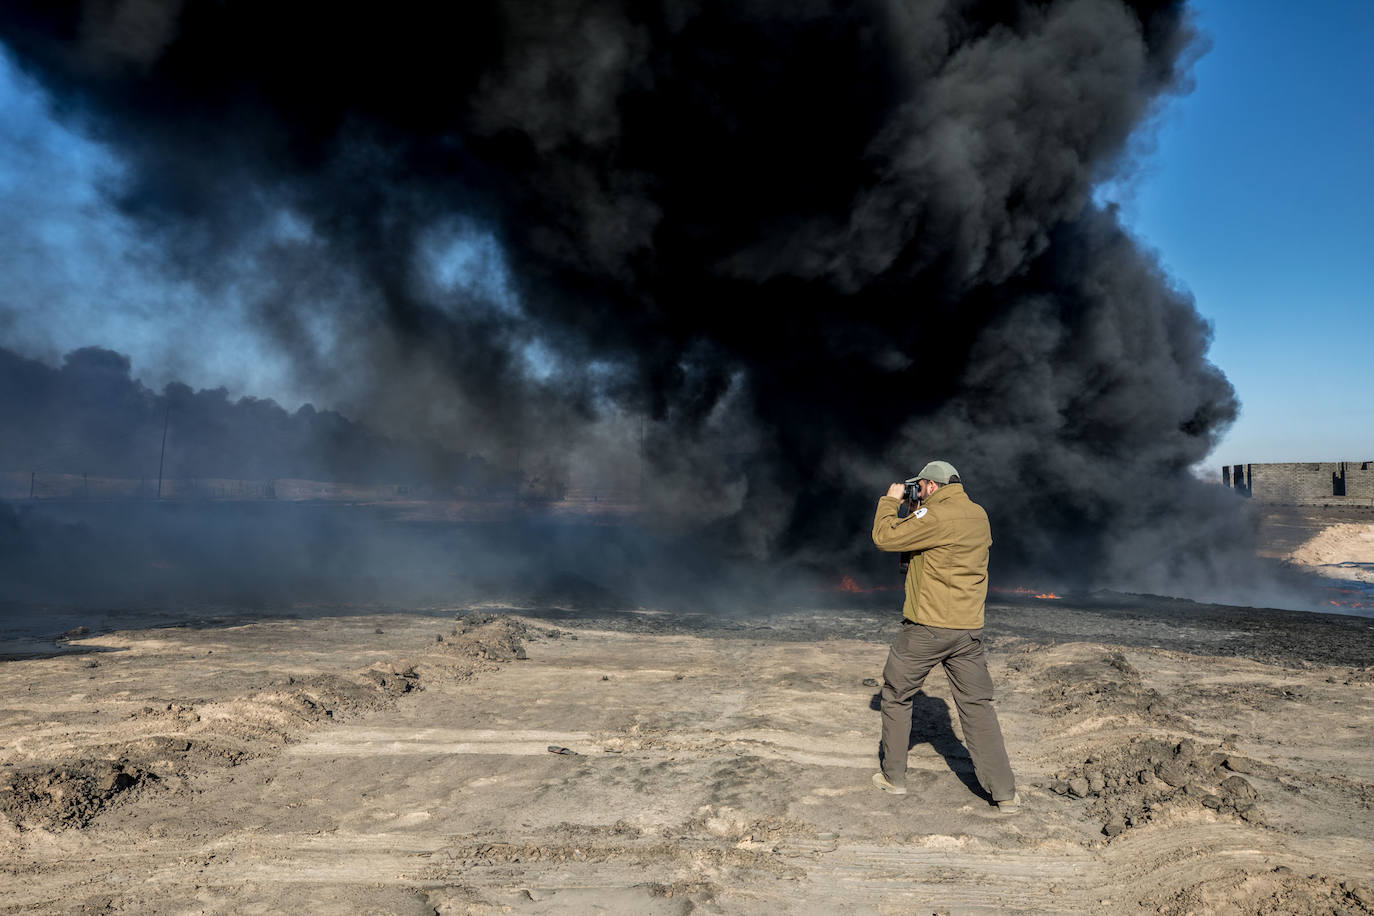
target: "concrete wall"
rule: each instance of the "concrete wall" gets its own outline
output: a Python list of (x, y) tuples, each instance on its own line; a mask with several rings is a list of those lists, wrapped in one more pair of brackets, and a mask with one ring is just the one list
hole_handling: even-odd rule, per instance
[(1330, 497), (1334, 495), (1333, 475), (1338, 476), (1341, 468), (1340, 462), (1321, 462), (1314, 463), (1253, 464), (1249, 466), (1249, 490), (1253, 497), (1263, 499), (1291, 500)]
[(1339, 461), (1335, 462), (1267, 463), (1223, 467), (1223, 484), (1263, 501), (1310, 501), (1356, 499), (1367, 500), (1374, 499), (1374, 461)]
[(1346, 496), (1354, 498), (1374, 498), (1374, 461), (1347, 462), (1345, 471), (1346, 477)]

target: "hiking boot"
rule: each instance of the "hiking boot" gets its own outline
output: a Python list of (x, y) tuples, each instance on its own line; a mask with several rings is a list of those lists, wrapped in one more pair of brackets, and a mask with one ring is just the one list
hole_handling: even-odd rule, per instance
[(1010, 814), (1018, 813), (1021, 809), (1021, 805), (1019, 799), (1019, 792), (1010, 799), (995, 802), (999, 812)]
[(872, 780), (875, 785), (884, 791), (896, 795), (903, 795), (907, 794), (907, 788), (903, 785), (901, 786), (895, 785), (889, 781), (881, 771), (873, 775)]

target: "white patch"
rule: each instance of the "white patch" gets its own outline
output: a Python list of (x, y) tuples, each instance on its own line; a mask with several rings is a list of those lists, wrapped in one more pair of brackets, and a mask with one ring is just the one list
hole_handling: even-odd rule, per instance
[(914, 516), (916, 518), (921, 518), (925, 516), (928, 511), (928, 507), (922, 507), (915, 511)]

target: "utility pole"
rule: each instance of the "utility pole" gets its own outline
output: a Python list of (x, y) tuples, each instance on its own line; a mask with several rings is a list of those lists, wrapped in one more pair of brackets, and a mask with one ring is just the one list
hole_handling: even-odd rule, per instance
[(164, 427), (162, 439), (157, 490), (156, 498), (160, 500), (162, 492), (163, 469), (165, 458), (165, 446), (170, 415), (171, 403), (169, 398), (164, 419)]

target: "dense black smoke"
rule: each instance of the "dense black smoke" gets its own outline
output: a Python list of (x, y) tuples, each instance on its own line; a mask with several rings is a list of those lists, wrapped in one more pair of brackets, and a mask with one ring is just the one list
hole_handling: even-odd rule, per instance
[[(1193, 31), (1182, 3), (1151, 0), (801, 2), (561, 2), (333, 4), (185, 3), (172, 0), (6, 3), (0, 38), (51, 94), (61, 115), (111, 145), (129, 164), (116, 203), (163, 243), (169, 266), (209, 288), (248, 291), (262, 329), (315, 385), (336, 392), (357, 419), (414, 436), (448, 438), (497, 461), (559, 460), (608, 428), (633, 430), (644, 417), (653, 498), (748, 554), (820, 562), (864, 549), (868, 513), (880, 490), (936, 456), (953, 461), (993, 516), (998, 562), (1068, 579), (1177, 591), (1223, 574), (1246, 530), (1229, 495), (1189, 475), (1238, 410), (1231, 386), (1206, 357), (1210, 328), (1092, 192), (1127, 165), (1130, 137), (1169, 95), (1184, 90)], [(456, 251), (480, 251), (478, 280), (450, 281), (435, 267)]]
[(445, 497), (518, 492), (521, 481), (481, 459), (438, 446), (384, 438), (332, 410), (320, 411), (308, 404), (291, 413), (270, 400), (247, 397), (232, 401), (224, 389), (196, 391), (181, 383), (171, 383), (159, 394), (132, 377), (130, 359), (113, 351), (90, 347), (68, 353), (59, 369), (0, 348), (0, 411), (0, 428), (11, 432), (0, 440), (0, 470), (59, 475), (90, 475), (151, 481), (166, 473), (167, 478), (302, 479), (331, 482), (400, 484), (440, 491)]

